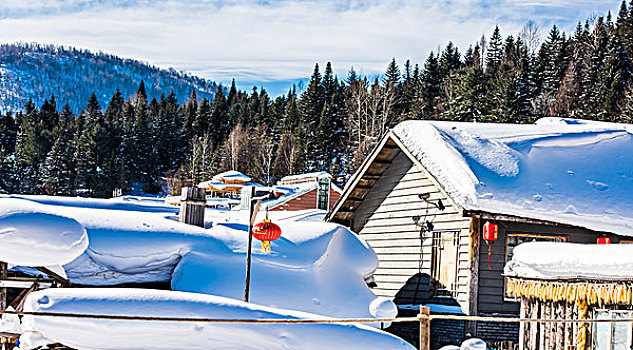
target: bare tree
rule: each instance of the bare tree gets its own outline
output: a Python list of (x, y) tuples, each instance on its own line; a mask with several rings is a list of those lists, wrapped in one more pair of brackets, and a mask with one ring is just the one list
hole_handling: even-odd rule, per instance
[(541, 43), (541, 39), (540, 30), (537, 24), (533, 20), (529, 20), (523, 27), (519, 34), (519, 38), (525, 43), (528, 50), (529, 56), (534, 56), (539, 47)]
[(274, 141), (269, 136), (267, 124), (263, 123), (255, 128), (253, 132), (248, 150), (251, 155), (248, 157), (250, 160), (250, 167), (249, 165), (250, 174), (263, 180), (267, 185), (271, 185), (274, 154)]
[(224, 151), (224, 155), (220, 165), (221, 170), (225, 171), (228, 170), (234, 170), (241, 171), (244, 167), (243, 163), (247, 161), (246, 157), (244, 157), (244, 152), (248, 146), (248, 130), (242, 125), (238, 123), (230, 133), (225, 144)]
[(289, 174), (293, 174), (296, 170), (294, 166), (296, 162), (298, 147), (295, 136), (291, 131), (286, 131), (281, 137), (273, 170), (276, 178), (280, 178)]
[(192, 184), (190, 185), (196, 185), (200, 182), (211, 178), (213, 171), (213, 158), (214, 148), (209, 134), (206, 134), (191, 142), (191, 152), (187, 160), (185, 171), (187, 180), (191, 180)]

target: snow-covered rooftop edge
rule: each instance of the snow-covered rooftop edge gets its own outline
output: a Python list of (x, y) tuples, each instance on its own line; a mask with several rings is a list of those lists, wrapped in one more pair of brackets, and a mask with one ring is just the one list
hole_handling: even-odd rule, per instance
[(507, 263), (504, 269), (504, 274), (508, 276), (531, 279), (557, 280), (566, 279), (611, 280), (633, 279), (633, 246), (626, 244), (592, 245), (572, 243), (532, 242), (519, 245), (513, 249), (513, 259)]
[(534, 124), (502, 124), (429, 121), (406, 121), (399, 124), (392, 130), (391, 137), (402, 143), (408, 152), (421, 163), (441, 185), (448, 196), (463, 210), (515, 216), (582, 227), (597, 231), (633, 236), (633, 207), (628, 199), (633, 195), (633, 159), (627, 155), (633, 147), (632, 125), (554, 118), (542, 118)]

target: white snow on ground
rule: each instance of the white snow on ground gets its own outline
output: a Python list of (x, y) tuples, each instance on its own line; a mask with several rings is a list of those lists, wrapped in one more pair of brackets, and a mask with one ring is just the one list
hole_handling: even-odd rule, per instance
[[(21, 326), (19, 316), (16, 314), (2, 314), (0, 321), (0, 332), (4, 332), (17, 334), (21, 334)], [(15, 311), (14, 307), (9, 306), (5, 311)]]
[(623, 244), (593, 245), (569, 243), (533, 242), (520, 245), (514, 248), (512, 260), (506, 264), (504, 271), (507, 275), (527, 278), (554, 279), (592, 278), (601, 279), (633, 279), (633, 245)]
[[(382, 331), (358, 324), (247, 324), (136, 321), (74, 318), (56, 318), (37, 316), (24, 316), (22, 326), (24, 333), (20, 339), (24, 350), (59, 341), (65, 345), (82, 350), (129, 349), (270, 349), (369, 349), (411, 350), (415, 348), (401, 339)], [(30, 294), (25, 304), (25, 311), (115, 315), (201, 318), (256, 319), (321, 319), (324, 317), (299, 312), (269, 308), (221, 297), (180, 292), (133, 289), (50, 289)]]
[(10, 205), (2, 205), (7, 202), (0, 199), (0, 252), (1, 260), (14, 265), (28, 264), (30, 266), (62, 265), (72, 261), (83, 253), (88, 246), (88, 237), (82, 225), (72, 218), (56, 215), (46, 211), (46, 206), (22, 200), (13, 200)]
[(611, 232), (624, 235), (633, 235), (633, 202), (629, 200), (633, 195), (633, 159), (630, 155), (633, 148), (633, 126), (629, 125), (554, 118), (544, 118), (531, 125), (445, 122), (429, 121), (405, 121), (394, 128), (394, 134), (443, 186), (445, 191), (462, 209), (519, 216), (585, 227), (593, 230)]
[[(67, 275), (73, 283), (101, 286), (132, 282), (146, 282), (159, 281), (170, 282), (174, 290), (197, 292), (241, 299), (243, 295), (247, 244), (246, 218), (233, 213), (229, 220), (221, 220), (223, 212), (217, 210), (207, 230), (168, 219), (174, 216), (173, 207), (139, 202), (32, 196), (0, 196), (0, 208), (9, 208), (29, 203), (40, 206), (44, 210), (75, 219), (85, 228), (89, 238), (89, 246), (81, 256), (64, 266)], [(272, 255), (261, 255), (261, 242), (253, 239), (253, 254), (251, 296), (254, 303), (336, 317), (372, 317), (377, 314), (396, 316), (392, 302), (379, 302), (381, 309), (370, 311), (370, 304), (377, 299), (363, 280), (377, 268), (377, 259), (372, 249), (348, 229), (334, 224), (310, 221), (278, 220), (283, 236), (272, 243)], [(289, 213), (280, 213), (278, 217), (291, 217)]]

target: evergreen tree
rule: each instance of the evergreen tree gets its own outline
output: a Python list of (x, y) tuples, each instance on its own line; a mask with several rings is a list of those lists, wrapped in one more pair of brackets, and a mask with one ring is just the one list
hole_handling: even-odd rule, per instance
[(486, 59), (486, 72), (489, 74), (494, 75), (497, 71), (501, 63), (503, 52), (503, 46), (501, 34), (498, 26), (496, 26), (490, 39)]

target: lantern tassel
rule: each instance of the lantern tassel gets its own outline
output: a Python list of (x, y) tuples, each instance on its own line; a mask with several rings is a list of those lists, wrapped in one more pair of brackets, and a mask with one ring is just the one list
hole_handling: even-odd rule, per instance
[(490, 244), (486, 244), (488, 245), (488, 257), (489, 269), (491, 269), (491, 246)]
[(265, 254), (270, 254), (271, 252), (271, 246), (270, 241), (262, 241), (262, 253)]

